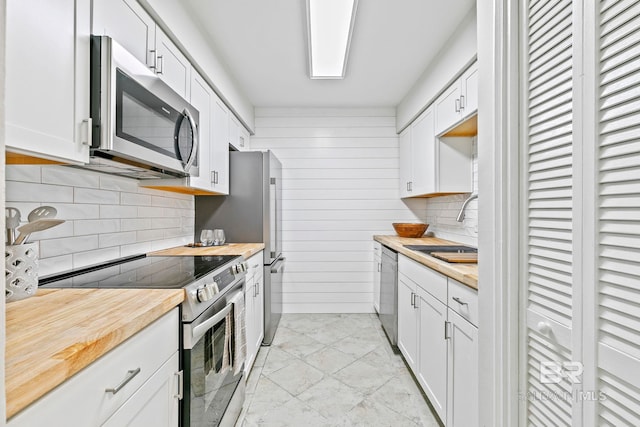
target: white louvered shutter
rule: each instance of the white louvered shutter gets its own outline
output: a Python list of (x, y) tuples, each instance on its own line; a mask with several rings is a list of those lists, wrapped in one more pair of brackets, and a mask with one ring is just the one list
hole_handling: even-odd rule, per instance
[(597, 329), (597, 389), (607, 397), (598, 401), (596, 426), (640, 426), (640, 3), (636, 0), (599, 1), (599, 58), (600, 132), (598, 142), (598, 195), (597, 230), (598, 234)]
[(526, 257), (523, 267), (525, 277), (526, 327), (522, 336), (526, 350), (526, 366), (521, 373), (526, 390), (522, 390), (527, 399), (526, 408), (521, 419), (529, 426), (570, 426), (572, 418), (572, 399), (566, 397), (572, 394), (572, 383), (565, 379), (556, 383), (540, 375), (541, 363), (552, 362), (559, 366), (572, 361), (572, 331), (573, 247), (572, 224), (573, 174), (572, 55), (573, 43), (572, 4), (571, 0), (530, 0), (524, 2), (526, 21), (523, 26), (525, 33), (525, 95), (523, 100), (526, 112), (523, 178), (525, 187), (524, 224), (525, 238), (522, 242)]

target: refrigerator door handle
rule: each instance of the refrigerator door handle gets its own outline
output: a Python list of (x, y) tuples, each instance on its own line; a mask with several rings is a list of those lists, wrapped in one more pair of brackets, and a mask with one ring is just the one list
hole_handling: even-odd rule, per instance
[(283, 257), (278, 259), (271, 268), (271, 273), (277, 273), (281, 272), (281, 271), (284, 266), (284, 261), (287, 260)]

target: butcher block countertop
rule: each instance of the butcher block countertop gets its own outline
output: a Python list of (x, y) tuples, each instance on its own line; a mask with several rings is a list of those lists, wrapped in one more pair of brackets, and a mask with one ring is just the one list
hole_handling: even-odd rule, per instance
[(205, 256), (228, 255), (242, 255), (246, 259), (264, 249), (265, 247), (264, 243), (230, 243), (220, 246), (198, 247), (191, 247), (181, 246), (163, 250), (156, 251), (148, 254), (148, 256)]
[(180, 304), (184, 298), (184, 290), (116, 289), (39, 289), (34, 297), (6, 304), (6, 342), (5, 365), (6, 405), (7, 418), (11, 417), (120, 344)]
[(425, 254), (405, 248), (404, 245), (461, 245), (458, 243), (433, 237), (411, 238), (403, 238), (398, 236), (388, 235), (376, 235), (373, 239), (384, 245), (426, 266), (458, 281), (476, 290), (478, 289), (478, 269), (477, 264), (451, 263), (446, 262)]

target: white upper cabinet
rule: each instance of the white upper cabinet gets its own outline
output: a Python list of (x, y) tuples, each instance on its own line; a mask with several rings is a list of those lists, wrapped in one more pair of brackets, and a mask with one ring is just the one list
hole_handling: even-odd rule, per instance
[(162, 80), (185, 99), (189, 99), (191, 65), (186, 57), (159, 27), (155, 23), (152, 17), (134, 0), (93, 0), (92, 34), (110, 36), (147, 66), (155, 71)]
[(229, 144), (233, 146), (234, 148), (239, 149), (240, 147), (240, 132), (241, 126), (239, 122), (235, 116), (230, 111), (229, 118)]
[(473, 187), (472, 172), (473, 145), (470, 137), (446, 137), (437, 138), (434, 127), (434, 108), (429, 108), (424, 112), (406, 129), (400, 135), (399, 144), (400, 166), (400, 197), (425, 197), (455, 193), (462, 193), (471, 192)]
[(238, 149), (244, 151), (244, 150), (248, 150), (250, 146), (250, 133), (242, 126), (240, 127), (239, 144)]
[(198, 129), (199, 147), (198, 162), (199, 176), (191, 178), (190, 186), (202, 189), (207, 191), (212, 190), (212, 185), (210, 173), (211, 169), (210, 159), (211, 141), (212, 106), (214, 96), (213, 91), (200, 75), (195, 72), (192, 73), (190, 93), (191, 91), (191, 104), (199, 111), (199, 125)]
[(151, 68), (155, 66), (156, 62), (155, 50), (156, 44), (156, 24), (149, 14), (142, 8), (136, 0), (93, 0), (92, 23), (91, 33), (95, 35), (107, 35), (111, 37), (142, 62)]
[(451, 84), (434, 103), (435, 107), (435, 134), (440, 135), (477, 113), (478, 101), (478, 70), (477, 63), (474, 63), (463, 73), (461, 77)]
[(210, 164), (212, 189), (217, 193), (225, 195), (229, 193), (229, 147), (230, 135), (229, 126), (231, 113), (225, 104), (214, 94), (214, 100), (212, 103), (212, 135), (210, 151)]
[(187, 100), (190, 96), (190, 86), (191, 64), (187, 58), (160, 28), (156, 28), (156, 56), (155, 71), (158, 76), (181, 96)]
[(38, 157), (42, 157), (64, 162), (85, 163), (89, 161), (89, 62), (90, 0), (31, 0), (27, 1), (8, 1), (6, 7), (6, 150)]

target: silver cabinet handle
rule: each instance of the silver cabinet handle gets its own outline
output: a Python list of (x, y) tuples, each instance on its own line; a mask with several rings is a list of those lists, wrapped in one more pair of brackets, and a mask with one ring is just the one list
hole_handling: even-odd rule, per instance
[(178, 391), (176, 395), (174, 397), (178, 399), (178, 400), (182, 400), (183, 398), (184, 382), (184, 375), (183, 370), (181, 370), (173, 374), (178, 377)]
[(163, 75), (163, 55), (159, 55), (157, 56), (156, 73), (158, 73), (156, 74)]
[(152, 54), (153, 58), (153, 65), (149, 65), (149, 69), (150, 68), (155, 70), (157, 66), (157, 53), (155, 49), (153, 49), (148, 51), (150, 52), (148, 53)]
[(84, 119), (82, 122), (84, 127), (86, 127), (86, 137), (82, 140), (82, 144), (86, 146), (91, 147), (92, 145), (92, 118), (87, 118), (89, 119)]
[(444, 324), (444, 339), (446, 340), (451, 338), (449, 331), (449, 327), (451, 323), (452, 322), (445, 321)]
[(459, 98), (455, 100), (455, 110), (456, 112), (460, 112), (460, 100)]
[(123, 381), (114, 388), (107, 388), (106, 387), (105, 392), (109, 393), (113, 393), (114, 395), (117, 393), (128, 383), (137, 375), (141, 372), (141, 368), (138, 367), (137, 369), (127, 371), (127, 375)]
[(412, 193), (413, 190), (412, 187), (413, 187), (413, 183), (411, 180), (409, 183), (409, 189)]
[(213, 185), (215, 182), (215, 171), (212, 171), (210, 172), (211, 176), (211, 180), (210, 180)]
[(461, 95), (460, 98), (460, 109), (464, 109), (465, 107), (465, 99), (464, 95)]
[(461, 298), (456, 297), (452, 297), (452, 299), (456, 302), (461, 305), (467, 305), (469, 304), (465, 302), (460, 299)]
[(416, 307), (415, 304), (415, 293), (411, 292), (411, 304), (414, 308)]
[(381, 263), (377, 263), (377, 271), (380, 272), (381, 272)]

